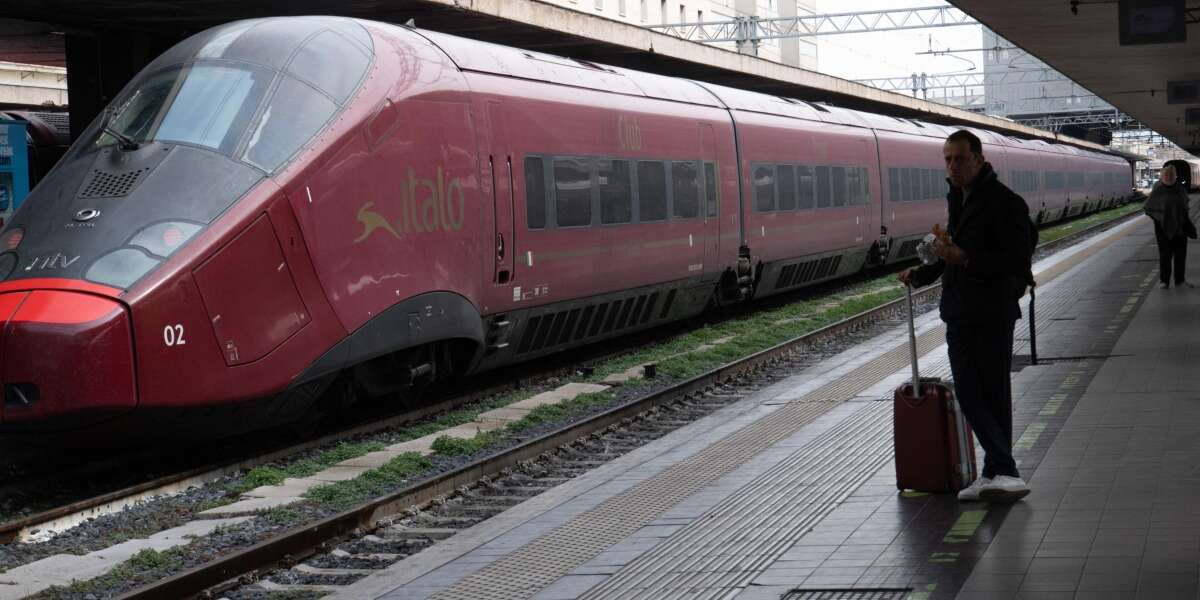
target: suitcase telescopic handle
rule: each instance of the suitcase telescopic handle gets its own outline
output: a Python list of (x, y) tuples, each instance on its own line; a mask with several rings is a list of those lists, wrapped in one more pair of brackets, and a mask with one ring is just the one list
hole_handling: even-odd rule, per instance
[(914, 315), (911, 284), (905, 284), (906, 291), (908, 318), (908, 328), (910, 343), (910, 347), (912, 371), (912, 386), (914, 398), (921, 398), (920, 382), (916, 341), (915, 334)]

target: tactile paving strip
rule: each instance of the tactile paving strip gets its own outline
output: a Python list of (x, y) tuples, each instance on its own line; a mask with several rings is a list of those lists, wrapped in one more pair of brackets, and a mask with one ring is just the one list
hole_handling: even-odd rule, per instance
[[(908, 364), (908, 345), (901, 345), (854, 370), (840, 381), (824, 386), (754, 422), (624, 493), (610, 499), (433, 596), (433, 600), (468, 600), (482, 598), (497, 600), (525, 600), (572, 570), (633, 533), (697, 491), (715, 482), (752, 458), (795, 432), (833, 407), (833, 400), (844, 401)], [(938, 326), (918, 336), (918, 353), (923, 354), (940, 345), (944, 338), (944, 326)], [(883, 434), (882, 439), (890, 444), (890, 436)]]
[(725, 500), (585, 594), (580, 600), (613, 600), (682, 598), (719, 600), (736, 594), (792, 547), (794, 543), (891, 460), (891, 403), (870, 402), (816, 439), (767, 470)]
[[(911, 354), (907, 343), (895, 348), (857, 368), (843, 377), (838, 378), (810, 392), (797, 401), (801, 402), (841, 402), (872, 386), (881, 380), (909, 364), (911, 359)], [(944, 343), (945, 333), (944, 325), (939, 325), (917, 337), (918, 355), (923, 355)]]

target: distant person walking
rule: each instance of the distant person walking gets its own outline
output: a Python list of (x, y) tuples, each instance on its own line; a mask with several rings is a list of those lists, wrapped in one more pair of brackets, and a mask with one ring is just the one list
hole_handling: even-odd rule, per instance
[(1177, 175), (1174, 166), (1168, 165), (1162, 168), (1159, 181), (1155, 184), (1144, 206), (1145, 213), (1153, 220), (1160, 261), (1160, 288), (1166, 289), (1170, 287), (1173, 270), (1175, 287), (1195, 287), (1186, 281), (1186, 263), (1187, 237), (1196, 238), (1196, 230), (1190, 219), (1189, 210), (1189, 199), (1186, 191), (1177, 181)]

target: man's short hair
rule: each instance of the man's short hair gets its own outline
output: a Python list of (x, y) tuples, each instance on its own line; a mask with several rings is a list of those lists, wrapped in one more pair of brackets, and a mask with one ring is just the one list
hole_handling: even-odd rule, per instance
[(953, 143), (966, 140), (972, 153), (978, 156), (982, 156), (982, 144), (980, 139), (974, 134), (966, 130), (958, 130), (948, 136), (945, 143)]
[(1176, 167), (1172, 164), (1166, 164), (1168, 165), (1164, 165), (1161, 169), (1162, 172), (1165, 172), (1169, 170), (1172, 172), (1176, 172)]

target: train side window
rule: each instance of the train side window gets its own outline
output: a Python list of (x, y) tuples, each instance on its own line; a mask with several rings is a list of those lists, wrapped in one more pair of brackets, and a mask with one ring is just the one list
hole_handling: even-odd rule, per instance
[(527, 156), (524, 161), (527, 225), (528, 229), (544, 229), (546, 225), (546, 202), (543, 158), (534, 156)]
[(817, 184), (817, 208), (825, 208), (831, 206), (832, 196), (830, 173), (830, 167), (826, 166), (819, 166), (815, 168)]
[(812, 209), (815, 203), (814, 182), (812, 168), (807, 166), (797, 166), (798, 201), (798, 209)]
[(863, 201), (858, 197), (863, 196), (863, 185), (858, 183), (858, 167), (846, 167), (847, 205), (856, 206)]
[(900, 201), (907, 202), (913, 201), (911, 181), (912, 170), (908, 168), (898, 169), (900, 173)]
[(901, 191), (899, 169), (894, 167), (888, 167), (888, 200), (891, 202), (899, 202), (903, 201)]
[(583, 157), (554, 158), (554, 174), (556, 223), (557, 227), (578, 227), (592, 225), (592, 197), (591, 160)]
[(795, 210), (797, 202), (796, 196), (795, 173), (795, 167), (791, 165), (777, 165), (778, 187), (778, 206), (779, 210)]
[(845, 167), (832, 167), (833, 197), (833, 206), (840, 207), (847, 205), (847, 184), (846, 171)]
[(693, 161), (674, 161), (671, 163), (672, 181), (673, 216), (677, 218), (690, 218), (697, 217), (700, 212), (700, 184), (697, 163)]
[(930, 184), (929, 171), (928, 169), (919, 169), (918, 172), (919, 177), (920, 197), (922, 199), (928, 199), (932, 197), (933, 191)]
[(775, 210), (775, 178), (774, 165), (761, 165), (754, 168), (755, 207), (758, 212), (767, 212)]
[(871, 205), (870, 180), (870, 173), (868, 168), (864, 167), (859, 167), (860, 175), (860, 180), (862, 185), (861, 190), (861, 195), (862, 205)]
[(921, 194), (921, 169), (915, 168), (910, 168), (911, 174), (909, 182), (910, 188), (909, 195), (913, 201), (920, 201), (925, 199)]
[(716, 176), (716, 168), (714, 163), (704, 162), (705, 176), (705, 183), (706, 213), (708, 217), (714, 217), (718, 216), (718, 201), (719, 189)]
[(665, 164), (661, 161), (639, 161), (637, 167), (639, 222), (663, 221), (667, 216), (667, 201)]
[(596, 159), (597, 174), (596, 187), (600, 202), (601, 224), (620, 224), (632, 222), (632, 184), (629, 166), (629, 162), (625, 160)]

